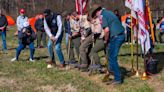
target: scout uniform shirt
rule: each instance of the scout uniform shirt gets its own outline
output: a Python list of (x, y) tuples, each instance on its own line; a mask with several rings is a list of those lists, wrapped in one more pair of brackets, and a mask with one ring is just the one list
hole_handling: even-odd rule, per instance
[(90, 30), (91, 26), (91, 25), (87, 18), (88, 18), (88, 15), (82, 15), (78, 16), (80, 17), (80, 26), (83, 30), (81, 32), (81, 40), (84, 40), (86, 38), (85, 35), (86, 31), (85, 33), (86, 30)]
[(103, 38), (104, 36), (104, 32), (102, 28), (101, 23), (99, 18), (97, 18), (93, 20), (92, 23), (91, 28), (93, 33), (96, 34), (102, 34), (98, 37), (100, 38)]
[(80, 22), (78, 20), (71, 18), (70, 17), (70, 21), (71, 31), (72, 33), (77, 32), (81, 31), (80, 30)]

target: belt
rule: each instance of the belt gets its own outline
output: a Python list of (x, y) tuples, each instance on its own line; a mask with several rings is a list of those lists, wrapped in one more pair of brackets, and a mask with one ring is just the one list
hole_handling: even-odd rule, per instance
[(124, 35), (124, 33), (120, 33), (116, 35), (111, 37), (112, 38), (119, 37), (117, 36)]

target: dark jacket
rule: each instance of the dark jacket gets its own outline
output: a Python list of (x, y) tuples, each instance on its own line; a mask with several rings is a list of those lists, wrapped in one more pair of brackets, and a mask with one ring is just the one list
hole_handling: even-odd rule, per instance
[(64, 25), (65, 29), (65, 33), (71, 34), (71, 32), (70, 21), (66, 19), (65, 18)]
[(0, 27), (4, 27), (3, 26), (7, 27), (8, 23), (7, 19), (5, 15), (2, 15), (0, 18)]
[[(21, 43), (27, 45), (28, 45), (33, 42), (36, 38), (36, 34), (35, 33), (32, 29), (31, 26), (26, 27), (22, 28), (23, 29), (19, 32), (18, 37), (19, 38)], [(27, 30), (24, 32), (23, 34), (23, 30)], [(27, 35), (27, 33), (30, 33), (30, 35)]]
[(58, 28), (57, 23), (57, 16), (60, 14), (52, 13), (49, 15), (45, 16), (46, 21), (48, 25), (52, 32), (57, 32)]
[(38, 31), (44, 31), (44, 24), (43, 19), (37, 19), (35, 23), (35, 29)]

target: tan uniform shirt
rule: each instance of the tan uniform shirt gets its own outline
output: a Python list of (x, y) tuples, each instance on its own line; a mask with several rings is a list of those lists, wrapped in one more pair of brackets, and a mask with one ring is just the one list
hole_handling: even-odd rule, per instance
[(83, 28), (84, 28), (83, 32), (82, 30), (81, 33), (81, 40), (84, 40), (85, 39), (84, 32), (85, 34), (85, 28), (86, 29), (91, 28), (91, 24), (87, 19), (88, 16), (86, 15), (81, 15), (79, 16), (80, 20), (80, 27)]
[(91, 26), (90, 22), (87, 20), (87, 17), (89, 16), (85, 15), (80, 15), (80, 19), (81, 27), (85, 29), (92, 27)]
[(104, 32), (100, 22), (99, 18), (97, 18), (92, 21), (93, 22), (91, 26), (92, 32), (95, 33), (100, 33), (101, 34), (99, 38), (103, 38), (104, 36)]
[(80, 22), (72, 18), (70, 20), (71, 31), (72, 33), (77, 32), (81, 31), (80, 30)]

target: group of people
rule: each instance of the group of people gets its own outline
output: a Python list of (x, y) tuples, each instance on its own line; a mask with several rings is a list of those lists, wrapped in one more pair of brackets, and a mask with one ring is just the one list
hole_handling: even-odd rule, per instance
[[(48, 48), (49, 57), (50, 59), (47, 63), (47, 68), (52, 68), (56, 66), (56, 62), (53, 48), (55, 47), (56, 52), (60, 62), (59, 68), (64, 68), (66, 64), (72, 65), (80, 70), (86, 72), (90, 69), (94, 67), (100, 71), (102, 71), (102, 66), (100, 62), (100, 58), (98, 54), (101, 51), (105, 51), (105, 53), (108, 53), (107, 60), (108, 58), (108, 72), (114, 74), (114, 80), (109, 83), (110, 84), (121, 84), (122, 80), (118, 62), (117, 61), (119, 50), (122, 44), (124, 43), (125, 39), (125, 30), (121, 23), (119, 15), (107, 10), (106, 9), (101, 7), (102, 6), (95, 5), (93, 11), (90, 13), (85, 13), (81, 15), (79, 15), (75, 12), (68, 14), (67, 15), (63, 24), (62, 21), (62, 17), (61, 15), (51, 11), (50, 9), (45, 9), (42, 15), (37, 16), (37, 19), (35, 25), (35, 29), (37, 30), (36, 34), (33, 30), (28, 21), (28, 17), (26, 16), (25, 15), (25, 10), (23, 9), (20, 10), (20, 14), (17, 19), (18, 37), (18, 42), (19, 44), (16, 50), (16, 54), (14, 58), (10, 60), (13, 62), (19, 60), (19, 56), (22, 50), (27, 46), (29, 46), (30, 52), (30, 57), (29, 61), (34, 62), (35, 62), (34, 57), (35, 48), (34, 45), (34, 40), (37, 39), (37, 46), (38, 48), (45, 47), (43, 48)], [(3, 50), (7, 50), (6, 43), (6, 28), (8, 24), (7, 21), (6, 17), (3, 15), (1, 9), (0, 12), (0, 29), (2, 37), (3, 46)], [(61, 49), (61, 45), (64, 32), (62, 27), (64, 23), (67, 52), (69, 60), (69, 62), (66, 62), (65, 61), (63, 53)], [(48, 42), (48, 46), (46, 43), (46, 35), (47, 35), (49, 39)], [(43, 47), (41, 44), (41, 39), (43, 43)], [(74, 48), (75, 50), (77, 52), (74, 52)]]
[[(69, 60), (68, 64), (74, 66), (74, 68), (78, 68), (81, 71), (86, 72), (90, 69), (95, 68), (100, 71), (102, 71), (102, 67), (98, 53), (98, 52), (103, 51), (105, 50), (109, 55), (107, 60), (111, 62), (108, 63), (108, 69), (111, 74), (111, 72), (113, 73), (115, 77), (113, 81), (108, 84), (120, 84), (122, 83), (122, 79), (119, 67), (117, 60), (118, 53), (121, 46), (124, 42), (125, 38), (124, 29), (121, 22), (117, 16), (112, 12), (105, 9), (100, 6), (95, 6), (95, 7), (92, 12), (93, 13), (85, 13), (82, 15), (78, 15), (76, 11), (72, 13), (67, 15), (65, 19), (64, 24), (66, 36), (66, 44)], [(61, 15), (57, 14), (53, 12), (49, 9), (46, 9), (44, 12), (45, 17), (44, 20), (44, 28), (49, 38), (48, 46), (48, 50), (50, 57), (50, 62), (48, 62), (48, 64), (47, 68), (51, 68), (56, 64), (53, 51), (53, 44), (55, 44), (55, 48), (59, 59), (60, 61), (60, 67), (64, 67), (66, 62), (65, 62), (63, 54), (61, 50), (61, 43), (63, 35), (62, 26)], [(75, 53), (76, 53), (77, 60), (75, 57)], [(107, 52), (105, 49), (108, 48)], [(75, 50), (76, 52), (74, 52), (74, 48)]]
[[(128, 43), (131, 43), (133, 39), (134, 42), (135, 39), (133, 38), (136, 38), (137, 33), (136, 35), (137, 26), (136, 28), (137, 22), (133, 17), (131, 20), (131, 15), (128, 15), (126, 18), (125, 23), (125, 27), (126, 31), (125, 29), (126, 39), (124, 40)], [(164, 31), (164, 25), (163, 27), (164, 23), (164, 18), (158, 20), (157, 21), (156, 23), (153, 19), (152, 22), (153, 25), (152, 25), (154, 33), (155, 42), (157, 43), (159, 40), (159, 43), (163, 43), (162, 36), (164, 32), (163, 29)], [(157, 35), (156, 34), (157, 32), (155, 31), (159, 30), (158, 39), (159, 39), (157, 42)], [(134, 37), (131, 37), (131, 31), (135, 32), (134, 33)], [(148, 28), (149, 32), (151, 31), (150, 27)], [(148, 24), (149, 26), (151, 25), (149, 24)], [(132, 21), (134, 22), (131, 22)], [(151, 33), (150, 34), (151, 36)]]

